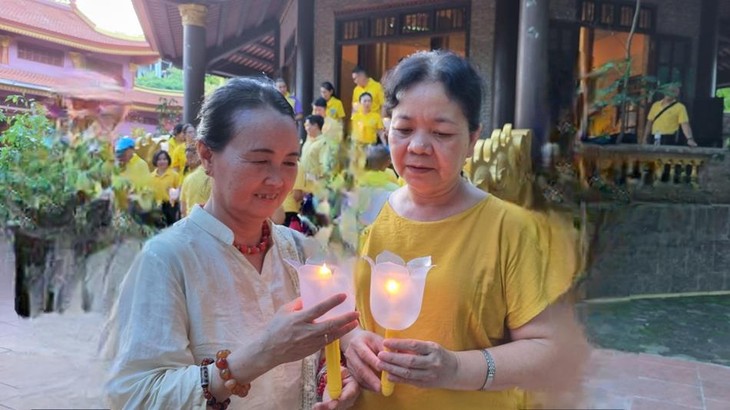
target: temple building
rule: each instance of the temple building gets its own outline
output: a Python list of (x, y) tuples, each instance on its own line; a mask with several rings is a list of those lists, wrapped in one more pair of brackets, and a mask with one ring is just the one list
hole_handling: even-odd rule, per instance
[[(365, 68), (373, 78), (378, 79), (401, 58), (417, 50), (445, 48), (471, 58), (487, 80), (487, 97), (483, 121), (485, 134), (507, 122), (532, 130), (543, 141), (563, 109), (571, 108), (581, 75), (614, 60), (626, 58), (625, 48), (634, 20), (636, 2), (613, 0), (260, 0), (132, 0), (146, 36), (153, 49), (165, 59), (187, 69), (185, 119), (195, 118), (203, 92), (204, 72), (227, 76), (262, 74), (284, 77), (300, 99), (307, 102), (317, 95), (321, 81), (332, 81), (347, 110), (354, 85), (349, 71), (357, 64)], [(701, 119), (697, 135), (702, 145), (715, 146), (719, 138), (717, 101), (712, 100), (719, 85), (730, 83), (730, 34), (726, 20), (730, 19), (730, 0), (643, 0), (638, 10), (631, 50), (632, 78), (657, 77), (661, 82), (678, 81), (682, 83), (682, 100), (688, 105), (691, 117)], [(642, 127), (645, 110), (632, 113)], [(590, 95), (603, 86), (589, 83)]]
[(74, 1), (30, 0), (3, 0), (0, 16), (0, 106), (11, 111), (18, 108), (4, 103), (8, 95), (22, 95), (43, 103), (48, 109), (50, 115), (63, 125), (72, 120), (84, 121), (85, 113), (96, 113), (108, 106), (121, 107), (127, 117), (115, 129), (116, 134), (130, 134), (136, 127), (152, 133), (158, 128), (160, 106), (182, 106), (182, 94), (136, 87), (134, 81), (138, 66), (155, 63), (160, 57), (144, 38), (135, 38), (106, 32), (94, 25), (77, 7)]

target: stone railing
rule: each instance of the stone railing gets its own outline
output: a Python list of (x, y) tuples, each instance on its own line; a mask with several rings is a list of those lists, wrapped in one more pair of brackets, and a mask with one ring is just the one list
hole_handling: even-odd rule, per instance
[(730, 159), (725, 159), (729, 153), (726, 149), (638, 145), (615, 145), (601, 146), (584, 144), (578, 149), (575, 160), (576, 171), (583, 199), (590, 201), (603, 201), (613, 199), (635, 200), (655, 202), (730, 203)]

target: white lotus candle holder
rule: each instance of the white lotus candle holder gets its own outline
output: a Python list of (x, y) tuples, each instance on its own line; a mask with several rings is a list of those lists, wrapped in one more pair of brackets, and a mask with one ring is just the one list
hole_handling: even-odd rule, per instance
[[(417, 258), (405, 263), (403, 259), (389, 251), (384, 251), (376, 257), (375, 261), (368, 257), (364, 257), (369, 263), (371, 267), (370, 308), (374, 319), (379, 325), (385, 329), (385, 338), (390, 338), (393, 330), (403, 330), (414, 324), (420, 314), (427, 275), (432, 267), (430, 256)], [(382, 372), (381, 378), (382, 394), (389, 397), (394, 392), (394, 385), (387, 377), (387, 372)]]
[[(346, 300), (323, 315), (317, 320), (324, 321), (355, 310), (355, 302), (353, 289), (352, 264), (332, 262), (328, 263), (323, 259), (308, 258), (305, 265), (298, 261), (286, 259), (288, 263), (296, 269), (299, 279), (303, 308), (310, 308), (336, 294), (343, 293), (347, 295)], [(337, 399), (341, 396), (342, 388), (342, 383), (340, 365), (340, 341), (337, 339), (328, 343), (325, 348), (325, 356), (328, 376), (327, 381), (327, 389), (332, 399)]]

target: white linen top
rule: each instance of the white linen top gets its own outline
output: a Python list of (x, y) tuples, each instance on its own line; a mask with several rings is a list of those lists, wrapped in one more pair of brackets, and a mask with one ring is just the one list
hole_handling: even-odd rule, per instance
[[(105, 388), (112, 409), (206, 409), (201, 386), (199, 363), (205, 358), (214, 358), (217, 351), (223, 349), (234, 351), (242, 344), (261, 334), (278, 309), (299, 295), (296, 271), (284, 262), (284, 258), (304, 260), (304, 256), (295, 242), (293, 231), (281, 226), (272, 226), (273, 244), (265, 256), (260, 274), (233, 245), (234, 234), (228, 227), (196, 204), (190, 215), (148, 241), (136, 258), (122, 284), (119, 298), (110, 318), (105, 353), (112, 361), (108, 380)], [(244, 399), (232, 395), (230, 408), (287, 409), (309, 408), (314, 388), (314, 356), (304, 360), (278, 366), (253, 381), (249, 395)], [(210, 365), (209, 372), (219, 371)]]

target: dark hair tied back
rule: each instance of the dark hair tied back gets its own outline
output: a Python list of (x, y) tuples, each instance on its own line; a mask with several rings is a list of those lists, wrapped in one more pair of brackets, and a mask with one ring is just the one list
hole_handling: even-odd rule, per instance
[(237, 131), (236, 116), (240, 111), (269, 108), (294, 120), (294, 113), (292, 107), (286, 99), (275, 87), (275, 83), (266, 78), (258, 77), (238, 77), (228, 81), (207, 97), (200, 111), (200, 124), (198, 128), (198, 139), (208, 146), (213, 151), (222, 151), (235, 135)]
[(388, 115), (392, 115), (392, 110), (398, 105), (401, 93), (418, 84), (432, 82), (437, 82), (443, 85), (449, 98), (459, 104), (468, 122), (470, 133), (479, 130), (483, 96), (483, 82), (479, 73), (468, 60), (451, 52), (439, 50), (438, 51), (418, 52), (402, 60), (385, 78), (384, 85), (386, 99), (385, 104)]

